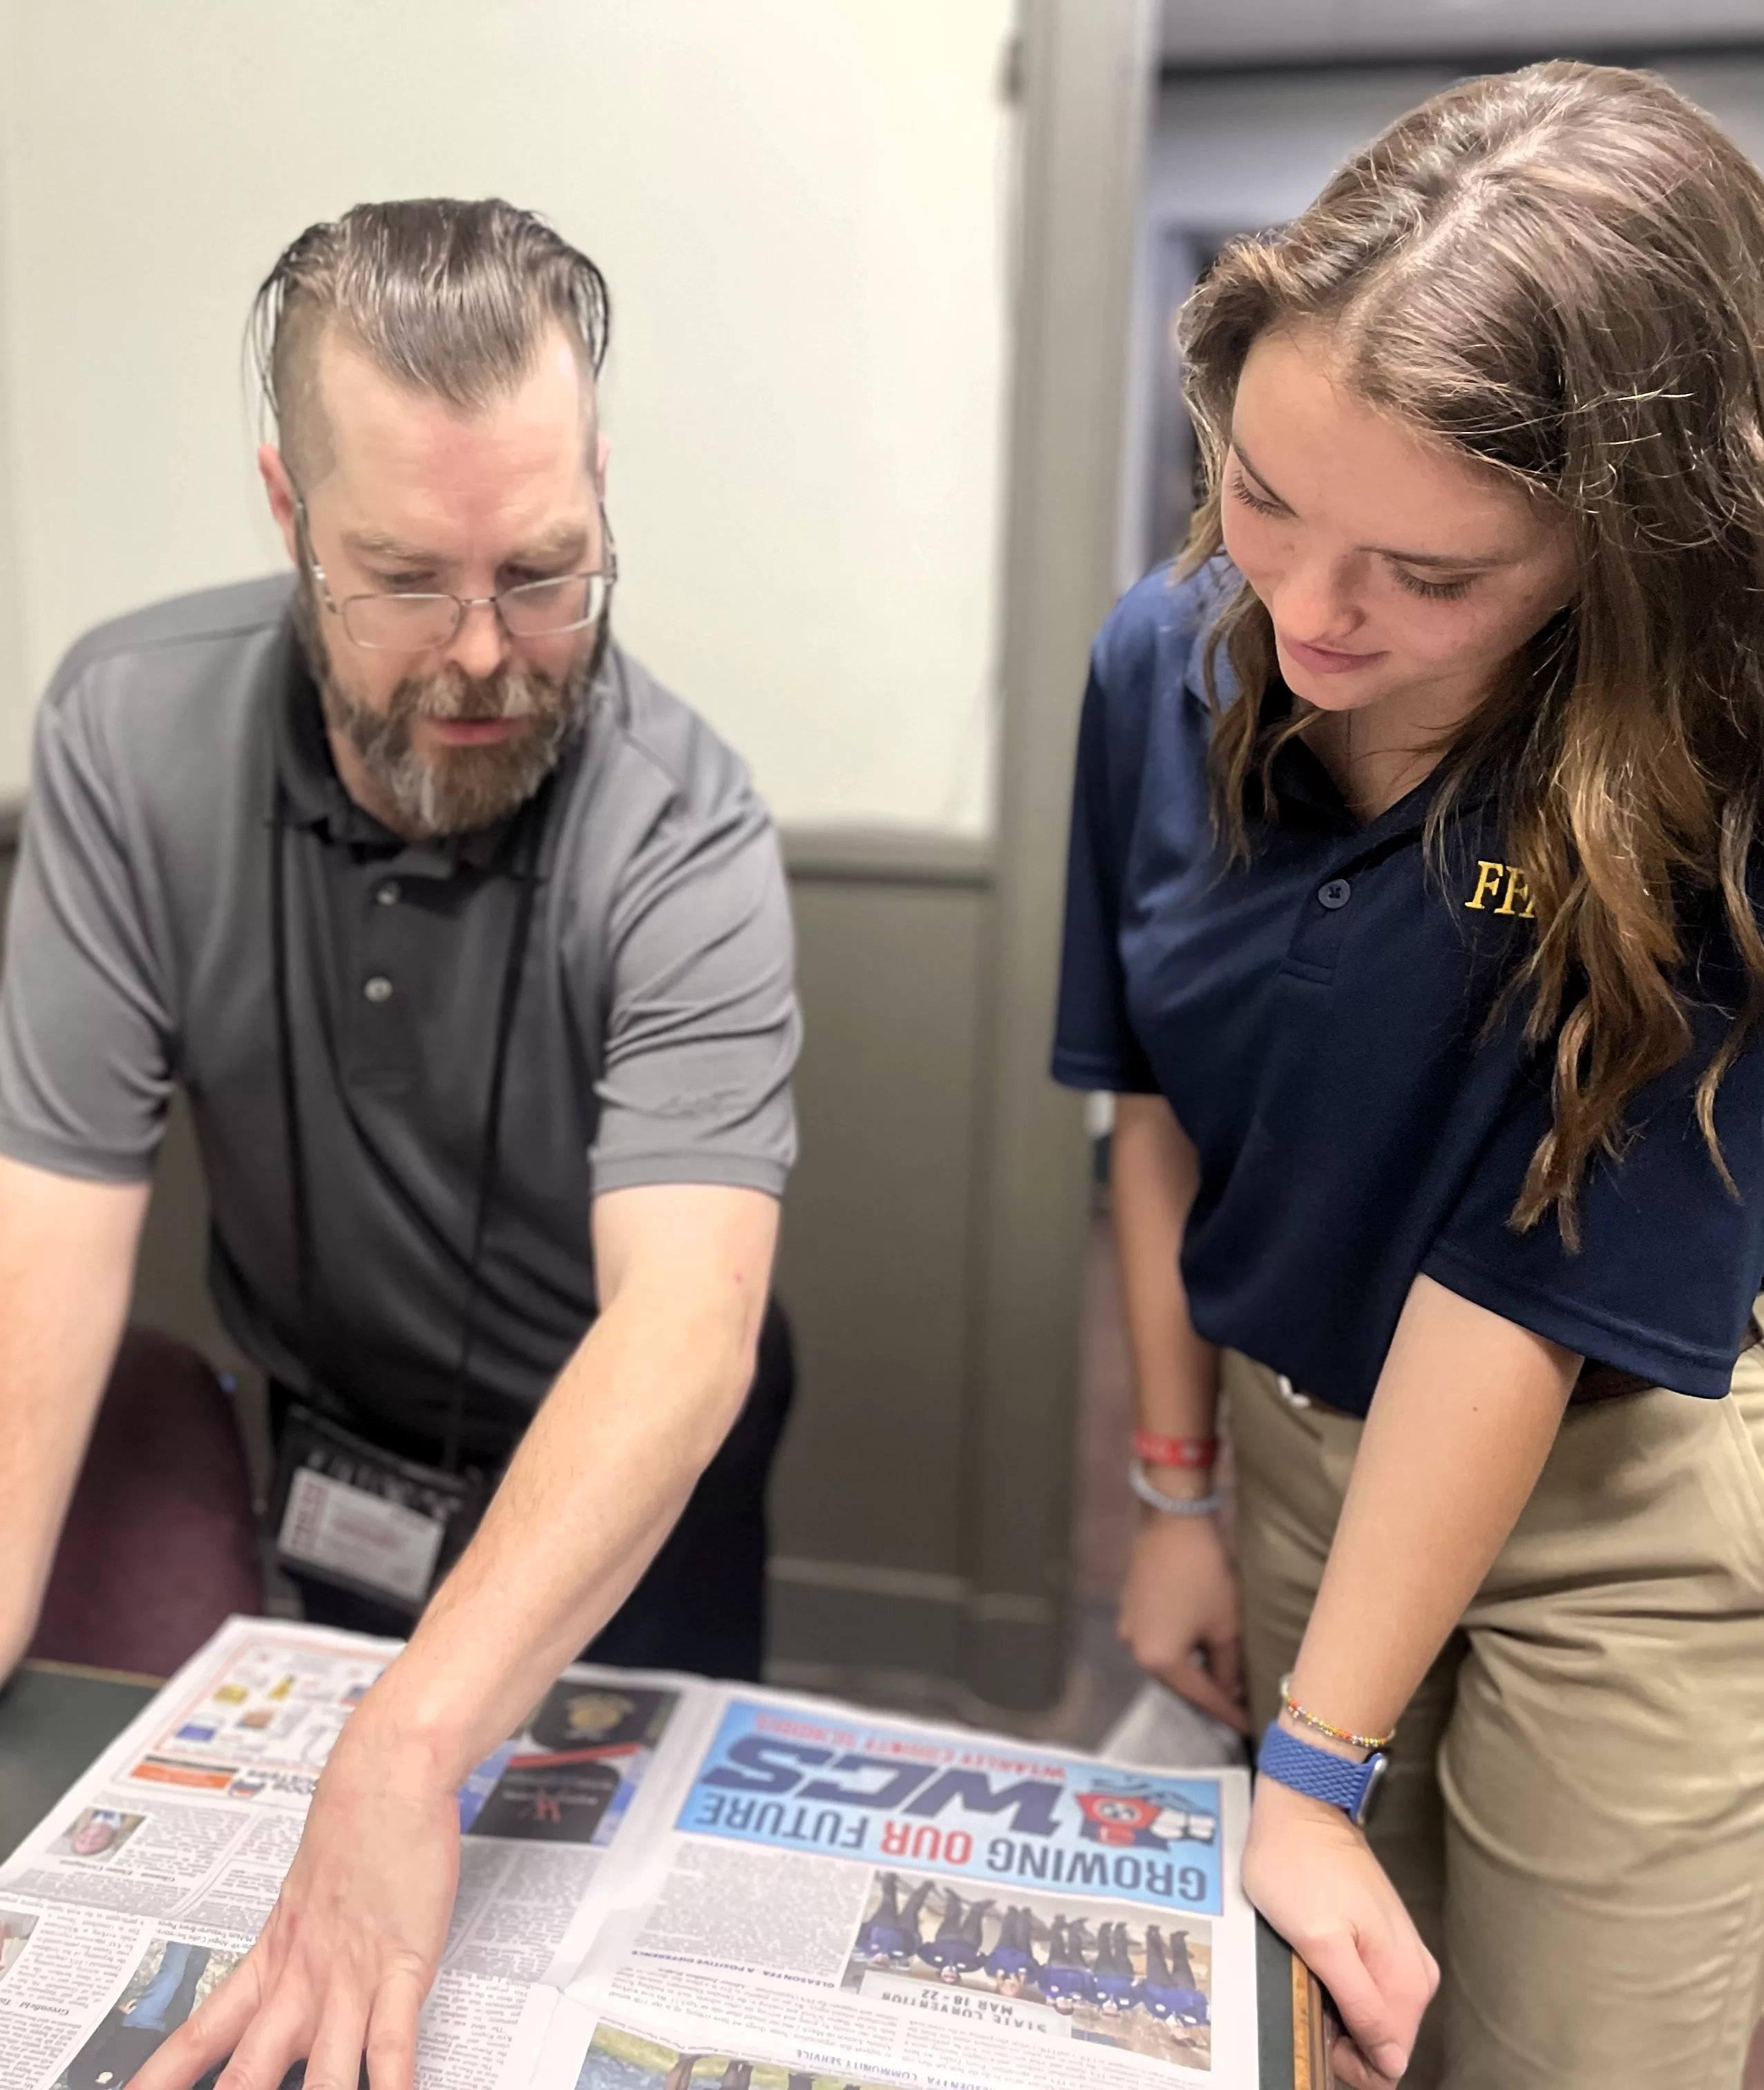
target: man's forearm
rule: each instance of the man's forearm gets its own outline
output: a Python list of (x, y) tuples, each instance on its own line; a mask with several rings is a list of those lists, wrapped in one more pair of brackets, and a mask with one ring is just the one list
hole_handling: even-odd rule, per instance
[(1368, 1735), (1389, 1731), (1481, 1583), (1528, 1499), (1553, 1442), (1580, 1358), (1421, 1277), (1410, 1291), (1371, 1410), (1324, 1574), (1293, 1676), (1297, 1701), (1333, 1725)]
[(0, 1679), (14, 1666), (32, 1638), (62, 1521), (126, 1316), (135, 1249), (148, 1199), (148, 1187), (77, 1182), (0, 1159)]
[(374, 1723), (383, 1739), (419, 1751), (450, 1783), (500, 1740), (623, 1601), (667, 1535), (737, 1406), (747, 1379), (740, 1362), (717, 1344), (707, 1353), (652, 1323), (633, 1328), (615, 1305), (590, 1331), (535, 1418), (471, 1546), (433, 1601), (408, 1647), (375, 1694)]
[(662, 1543), (737, 1413), (749, 1384), (769, 1268), (770, 1244), (727, 1284), (693, 1288), (639, 1277), (618, 1292), (590, 1331), (536, 1416), (470, 1546), (431, 1603), (406, 1651), (387, 1673), (351, 1727), (394, 1755), (408, 1755), (418, 1774), (455, 1782), (504, 1735), (623, 1602)]

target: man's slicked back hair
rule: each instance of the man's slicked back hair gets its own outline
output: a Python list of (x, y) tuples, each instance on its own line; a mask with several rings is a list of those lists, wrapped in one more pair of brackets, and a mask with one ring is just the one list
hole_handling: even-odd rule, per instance
[(474, 201), (427, 199), (357, 205), (337, 220), (310, 226), (282, 252), (255, 298), (248, 336), (265, 402), (275, 419), (281, 451), (298, 484), (308, 485), (327, 468), (328, 436), (317, 388), (318, 346), (329, 335), (350, 345), (395, 381), (471, 414), (513, 389), (531, 370), (551, 326), (562, 326), (591, 375), (599, 372), (610, 333), (610, 296), (599, 268), (536, 215), (494, 198)]

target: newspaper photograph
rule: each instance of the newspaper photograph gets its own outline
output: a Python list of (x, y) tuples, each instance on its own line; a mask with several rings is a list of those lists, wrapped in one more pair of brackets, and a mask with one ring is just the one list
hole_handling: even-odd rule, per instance
[(594, 2033), (577, 2080), (577, 2090), (885, 2090), (885, 2086), (856, 2081), (843, 2071), (818, 2074), (723, 2054), (685, 2052), (604, 2023)]
[(54, 2082), (54, 2090), (106, 2090), (106, 2086), (126, 2084), (171, 2033), (182, 2026), (209, 1993), (236, 1967), (242, 1955), (185, 1940), (155, 1937), (130, 1973), (122, 1993)]
[[(460, 1787), (460, 1887), (437, 1979), (423, 2015), (417, 2066), (420, 2090), (1063, 2090), (1208, 2084), (1230, 2090), (1255, 2083), (1253, 1919), (1236, 1883), (1248, 1804), (1244, 1774), (1148, 1772), (982, 1733), (895, 1721), (823, 1701), (575, 1666)], [(397, 1645), (317, 1628), (234, 1619), (172, 1680), (0, 1868), (0, 2083), (8, 2090), (118, 2090), (239, 1962), (269, 1916), (330, 1748)]]
[(727, 1692), (676, 1803), (665, 1847), (642, 1854), (660, 1876), (642, 1908), (605, 1924), (570, 1994), (594, 2023), (571, 2083), (613, 2083), (637, 2039), (650, 2058), (672, 2049), (664, 2084), (688, 2054), (710, 2083), (712, 2063), (920, 2086), (1255, 2082), (1254, 1920), (1235, 1883), (1248, 1806), (1243, 1774), (1155, 1774), (975, 1733), (883, 1721), (847, 1708), (763, 1693)]

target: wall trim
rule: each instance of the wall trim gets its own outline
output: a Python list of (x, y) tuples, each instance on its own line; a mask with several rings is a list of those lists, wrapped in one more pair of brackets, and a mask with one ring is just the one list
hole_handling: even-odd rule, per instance
[(1062, 1609), (1049, 1598), (1018, 1593), (979, 1591), (968, 1579), (956, 1574), (791, 1556), (775, 1556), (768, 1562), (767, 1574), (772, 1582), (796, 1588), (942, 1605), (958, 1608), (977, 1623), (1003, 1623), (1046, 1628), (1060, 1622)]
[[(780, 837), (787, 873), (792, 880), (822, 883), (929, 886), (980, 891), (989, 890), (994, 879), (994, 849), (991, 838), (910, 828), (805, 825), (782, 827)], [(27, 808), (25, 793), (0, 797), (0, 851), (17, 847)]]
[[(993, 885), (993, 841), (983, 834), (946, 834), (935, 828), (779, 828), (779, 841), (783, 845), (783, 868), (793, 879), (853, 886), (954, 886), (970, 892), (984, 892)], [(0, 849), (16, 849), (25, 823), (25, 792), (0, 795)]]
[(811, 1588), (957, 1605), (966, 1601), (969, 1585), (959, 1575), (863, 1563), (775, 1555), (767, 1563), (767, 1574), (773, 1581)]
[(983, 890), (990, 887), (994, 874), (993, 845), (989, 838), (908, 828), (786, 826), (780, 831), (786, 871), (792, 880), (851, 884), (918, 884)]

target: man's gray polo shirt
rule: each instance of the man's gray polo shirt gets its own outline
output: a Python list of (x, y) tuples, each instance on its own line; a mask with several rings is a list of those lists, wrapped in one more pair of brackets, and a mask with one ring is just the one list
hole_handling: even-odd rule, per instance
[[(0, 1001), (0, 1153), (60, 1174), (120, 1182), (149, 1176), (174, 1086), (187, 1090), (213, 1208), (211, 1276), (229, 1330), (264, 1372), (300, 1389), (322, 1378), (365, 1425), (438, 1436), (457, 1370), (496, 1016), (534, 807), (483, 833), (428, 845), (402, 842), (351, 802), (337, 779), (281, 578), (222, 589), (164, 604), (102, 627), (75, 647), (43, 702)], [(535, 1407), (595, 1312), (588, 1219), (593, 1194), (637, 1185), (703, 1183), (781, 1193), (795, 1149), (789, 1081), (798, 1043), (788, 904), (775, 832), (739, 761), (694, 715), (614, 647), (556, 776), (508, 1065), (497, 1191), (489, 1221), (474, 1349), (471, 1449), (489, 1450)], [(284, 871), (294, 1057), (312, 1210), (316, 1326), (302, 1326), (277, 1043), (269, 897), (276, 776), (285, 789)]]

